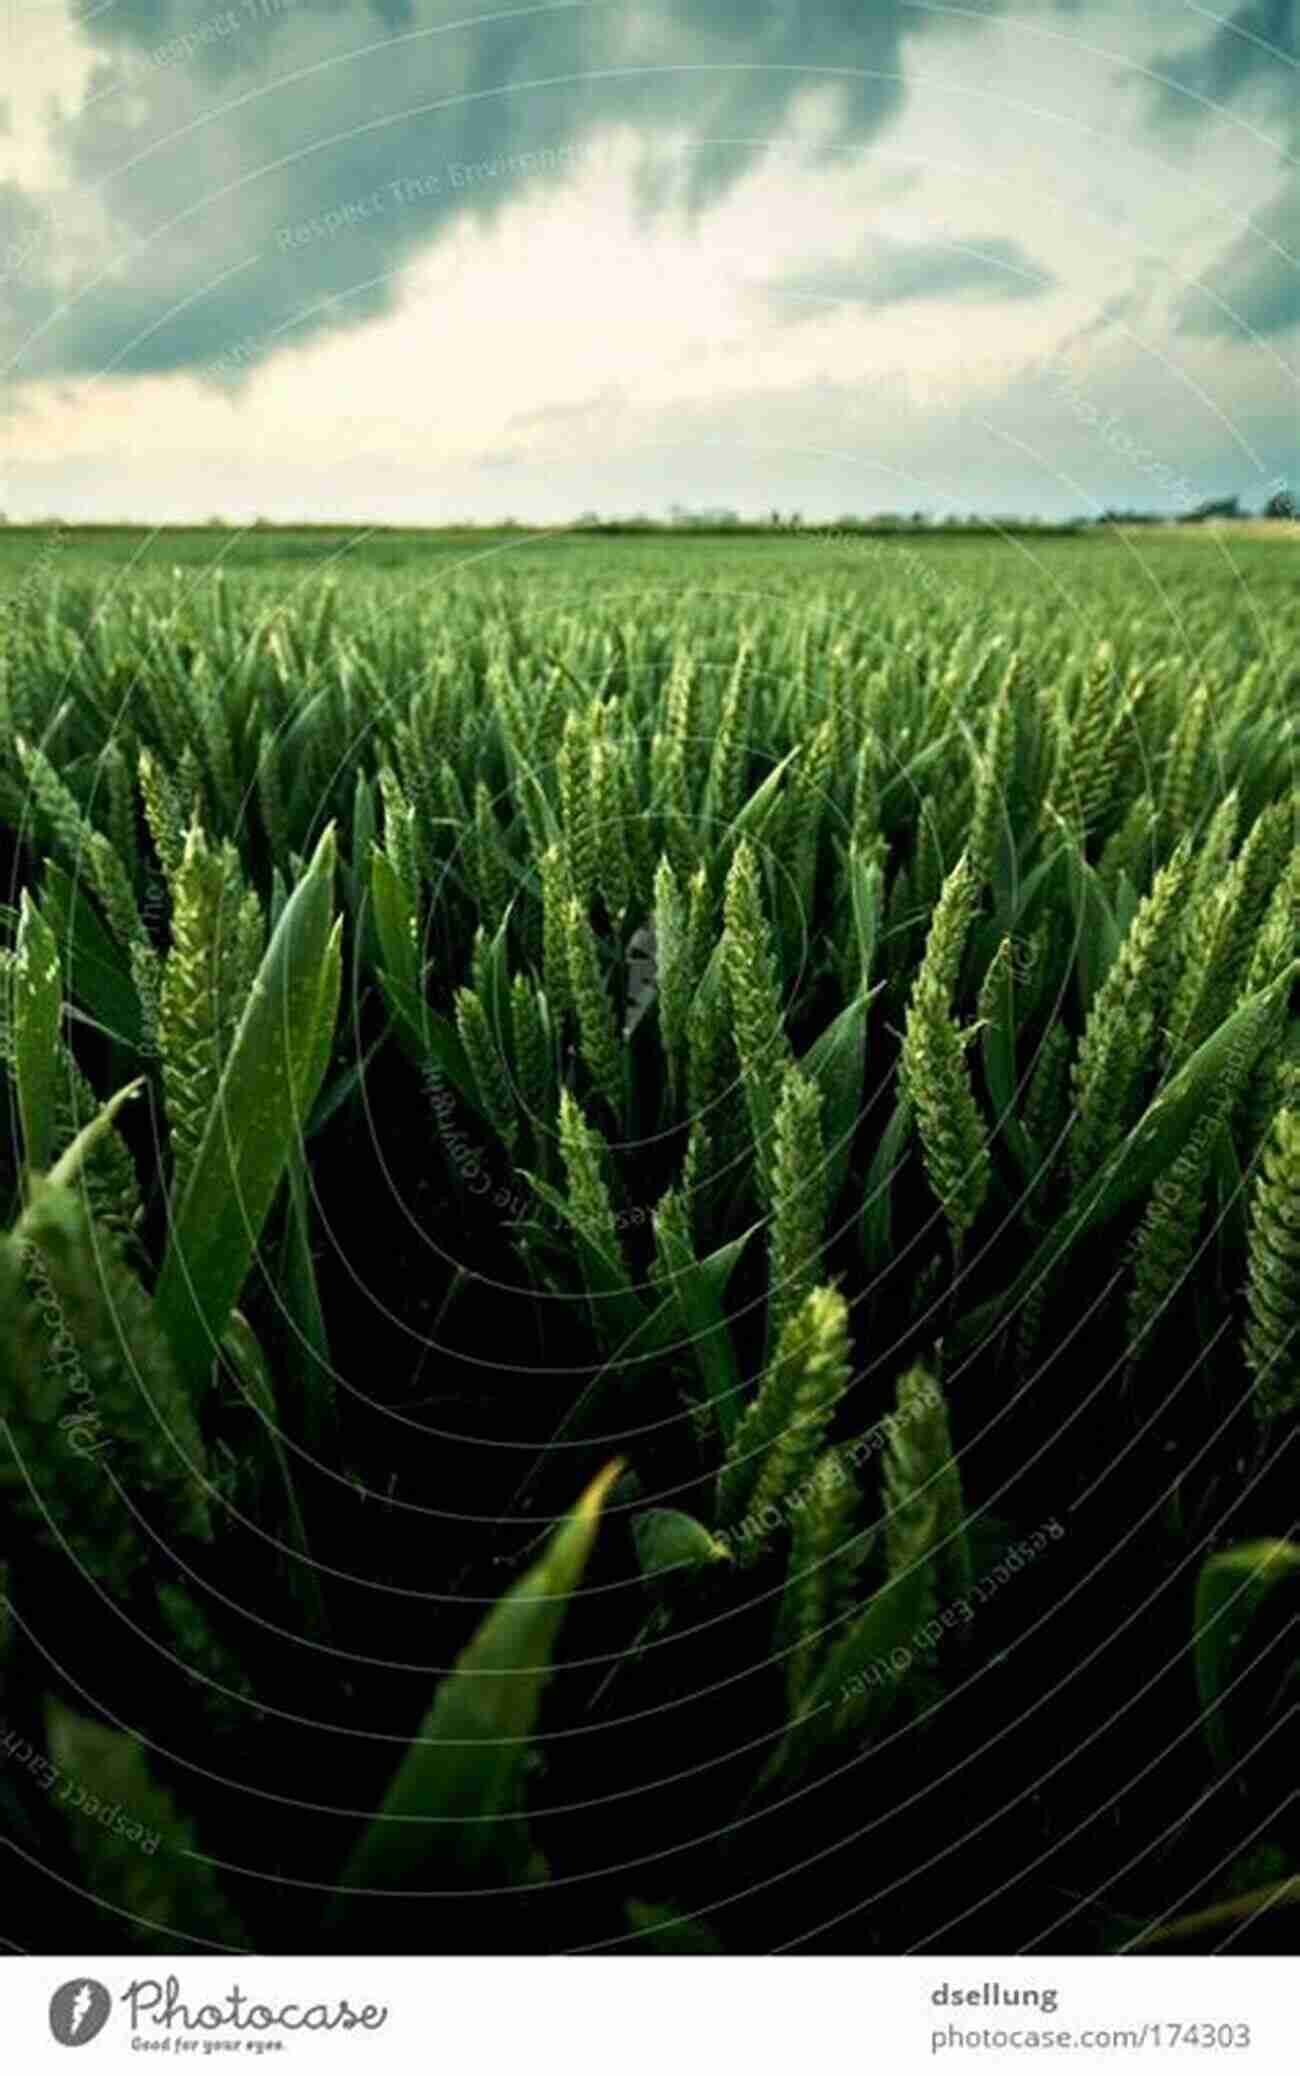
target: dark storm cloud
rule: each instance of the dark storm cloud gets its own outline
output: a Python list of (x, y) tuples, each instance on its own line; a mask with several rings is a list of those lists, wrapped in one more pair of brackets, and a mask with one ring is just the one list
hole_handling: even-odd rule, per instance
[(647, 139), (688, 138), (687, 172), (673, 193), (694, 212), (721, 196), (781, 129), (797, 95), (814, 86), (837, 94), (836, 148), (868, 141), (902, 106), (905, 42), (934, 26), (932, 13), (892, 0), (646, 0), (639, 6), (572, 0), (473, 14), (447, 0), (173, 0), (118, 0), (85, 28), (105, 54), (78, 110), (62, 114), (52, 136), (75, 189), (94, 191), (111, 227), (99, 262), (58, 269), (66, 311), (34, 331), (32, 284), (23, 300), (0, 291), (0, 357), (20, 380), (41, 374), (196, 370), (227, 378), (286, 344), (376, 315), (395, 304), (400, 268), (457, 216), (488, 217), (528, 187), (557, 179), (601, 125), (633, 126)]
[(50, 278), (51, 228), (47, 212), (11, 180), (0, 181), (0, 309), (8, 309), (16, 326), (29, 330), (46, 320), (57, 302)]
[(811, 267), (788, 274), (767, 290), (773, 306), (797, 318), (817, 314), (829, 303), (847, 302), (879, 307), (933, 299), (972, 302), (1008, 301), (1041, 295), (1053, 285), (1053, 278), (1038, 267), (1015, 241), (1002, 237), (981, 237), (964, 241), (872, 242), (855, 261)]
[(1218, 108), (1256, 90), (1293, 107), (1297, 89), (1295, 63), (1300, 51), (1300, 7), (1295, 0), (1249, 0), (1220, 21), (1209, 36), (1153, 62), (1151, 69), (1159, 78), (1159, 113), (1175, 121), (1204, 116), (1204, 101)]
[(1257, 214), (1250, 232), (1233, 242), (1178, 305), (1178, 326), (1181, 331), (1203, 335), (1268, 336), (1300, 325), (1300, 261), (1296, 256), (1297, 226), (1300, 222), (1300, 183), (1293, 176), (1266, 208)]
[[(1264, 120), (1279, 118), (1293, 154), (1300, 137), (1300, 0), (1249, 0), (1199, 41), (1152, 64), (1162, 79), (1154, 115), (1175, 133), (1193, 117), (1204, 122), (1206, 106)], [(1176, 313), (1177, 328), (1186, 333), (1247, 339), (1286, 331), (1300, 322), (1300, 268), (1295, 251), (1300, 220), (1300, 179), (1291, 168), (1246, 232), (1234, 239), (1179, 302)]]

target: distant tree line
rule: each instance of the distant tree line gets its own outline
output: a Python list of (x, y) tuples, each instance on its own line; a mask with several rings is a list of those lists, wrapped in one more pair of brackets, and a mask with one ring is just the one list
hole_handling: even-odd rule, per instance
[[(565, 532), (609, 534), (676, 533), (794, 534), (981, 533), (1073, 533), (1096, 527), (1196, 523), (1253, 518), (1292, 523), (1298, 514), (1295, 496), (1288, 488), (1278, 485), (1256, 514), (1243, 507), (1239, 495), (1208, 499), (1182, 514), (1112, 506), (1099, 514), (1051, 520), (1030, 516), (977, 513), (933, 515), (921, 510), (904, 513), (845, 514), (830, 523), (805, 519), (801, 511), (773, 508), (761, 517), (747, 517), (729, 507), (690, 508), (675, 502), (661, 519), (642, 512), (605, 516), (593, 510), (582, 512), (570, 525), (550, 526), (507, 517), (493, 521), (462, 520), (419, 526), (370, 526), (364, 532)], [(347, 520), (281, 522), (259, 515), (250, 523), (254, 530), (310, 532), (351, 530)], [(56, 517), (13, 522), (0, 510), (0, 527), (11, 524), (34, 529), (62, 528), (64, 522)], [(112, 531), (132, 528), (135, 522), (122, 520), (106, 522), (84, 521), (77, 530)], [(233, 523), (217, 515), (197, 524), (200, 530), (226, 528)]]

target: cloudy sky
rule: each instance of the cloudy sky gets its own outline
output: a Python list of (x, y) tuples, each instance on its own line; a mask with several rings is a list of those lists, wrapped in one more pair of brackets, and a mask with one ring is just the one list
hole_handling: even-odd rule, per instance
[(1300, 0), (1122, 0), (550, 0), (512, 7), (467, 0), (9, 0), (0, 32), (0, 505), (12, 517), (483, 519), (716, 506), (761, 510), (1081, 513), (1120, 503), (1172, 509), (1234, 491), (1251, 505), (1300, 475), (1296, 378), (1300, 337)]

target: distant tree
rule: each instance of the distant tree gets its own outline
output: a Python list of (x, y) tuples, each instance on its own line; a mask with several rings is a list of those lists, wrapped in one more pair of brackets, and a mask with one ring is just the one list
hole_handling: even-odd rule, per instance
[(1152, 525), (1162, 523), (1163, 514), (1135, 509), (1109, 508), (1098, 516), (1097, 525), (1120, 525), (1129, 526)]
[(1236, 495), (1216, 500), (1207, 500), (1186, 515), (1189, 521), (1198, 523), (1209, 519), (1233, 519), (1240, 516), (1240, 499)]
[(1296, 502), (1291, 492), (1285, 488), (1279, 488), (1270, 498), (1264, 509), (1264, 517), (1276, 520), (1293, 520), (1296, 516)]

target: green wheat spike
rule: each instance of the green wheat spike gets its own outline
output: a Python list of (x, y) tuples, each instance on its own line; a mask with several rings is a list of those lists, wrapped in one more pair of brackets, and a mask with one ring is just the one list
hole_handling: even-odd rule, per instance
[(1215, 1141), (1223, 1126), (1223, 1106), (1218, 1102), (1199, 1122), (1184, 1146), (1154, 1186), (1133, 1247), (1133, 1278), (1127, 1306), (1127, 1339), (1130, 1364), (1138, 1363), (1167, 1308), (1175, 1299), (1194, 1258), (1200, 1232)]
[[(163, 1944), (194, 1942), (213, 1951), (247, 1951), (248, 1934), (225, 1898), (217, 1869), (202, 1854), (197, 1834), (170, 1791), (155, 1780), (144, 1740), (76, 1713), (50, 1696), (45, 1709), (48, 1760), (67, 1785), (58, 1795), (59, 1812), (75, 1857), (82, 1893), (95, 1897), (98, 1906), (126, 1924), (149, 1928), (149, 1936)], [(79, 1799), (70, 1799), (75, 1782)]]
[[(719, 1519), (724, 1525), (737, 1523), (743, 1517), (772, 1534), (782, 1525), (781, 1502), (808, 1472), (820, 1453), (827, 1425), (852, 1380), (846, 1305), (842, 1296), (829, 1286), (811, 1291), (796, 1314), (787, 1321), (761, 1387), (739, 1422), (719, 1476)], [(752, 1560), (761, 1546), (754, 1535), (746, 1538), (742, 1563)]]
[(561, 740), (567, 706), (566, 692), (560, 671), (553, 669), (539, 695), (536, 714), (536, 724), (533, 740), (539, 747), (539, 754), (550, 762), (553, 745)]
[(1014, 1044), (1016, 1024), (1014, 1000), (1014, 983), (1016, 971), (1015, 948), (1010, 937), (1003, 936), (1000, 941), (981, 982), (977, 1002), (977, 1017), (980, 1027), (988, 1026), (1001, 1030), (1006, 1024), (1011, 1026), (1004, 1034), (1010, 1044)]
[(74, 874), (86, 870), (85, 853), (92, 829), (77, 800), (59, 776), (42, 750), (18, 736), (14, 748), (39, 823), (43, 823), (73, 869)]
[(942, 1602), (957, 1602), (969, 1592), (973, 1574), (960, 1474), (951, 1438), (946, 1404), (936, 1378), (919, 1363), (900, 1376), (896, 1391), (896, 1410), (890, 1431), (884, 1483), (888, 1507), (885, 1528), (886, 1562), (891, 1576), (900, 1573), (911, 1560), (914, 1519), (921, 1508), (932, 1510), (935, 1586)]
[(989, 881), (1007, 821), (1010, 784), (1016, 756), (1017, 712), (1013, 686), (1005, 683), (991, 711), (982, 753), (978, 761), (976, 789), (966, 848), (974, 881), (981, 887)]
[(772, 938), (762, 904), (757, 863), (748, 841), (739, 843), (725, 884), (722, 970), (733, 1021), (733, 1035), (754, 1139), (756, 1166), (760, 1179), (765, 1177), (770, 1154), (771, 1131), (784, 1074), (793, 1057), (786, 1033)]
[(1241, 970), (1245, 969), (1251, 942), (1267, 916), (1275, 892), (1300, 862), (1300, 852), (1296, 846), (1296, 805), (1286, 798), (1264, 809), (1255, 821), (1236, 862), (1235, 873), (1240, 889), (1239, 933), (1241, 941)]
[(1292, 810), (1289, 803), (1279, 803), (1260, 814), (1238, 855), (1218, 881), (1190, 909), (1184, 937), (1184, 963), (1170, 1012), (1167, 1059), (1177, 1063), (1206, 1039), (1237, 1003), (1292, 844)]
[(514, 1092), (509, 1074), (501, 1057), (480, 995), (472, 989), (461, 988), (456, 991), (454, 1003), (457, 1028), (472, 1072), (480, 1101), (490, 1124), (508, 1150), (513, 1150), (518, 1135)]
[[(145, 1212), (134, 1160), (118, 1129), (113, 1124), (98, 1136), (83, 1165), (79, 1182), (95, 1225), (112, 1234), (124, 1247), (137, 1232)], [(59, 1061), (60, 1092), (55, 1153), (63, 1153), (102, 1108), (100, 1100), (66, 1045), (61, 1045)]]
[(132, 885), (120, 858), (102, 832), (92, 831), (85, 852), (86, 875), (99, 898), (114, 936), (126, 951), (131, 974), (140, 1006), (142, 1030), (142, 1050), (155, 1054), (159, 1043), (157, 1032), (159, 1012), (160, 960), (139, 913)]
[(512, 1067), (520, 1103), (537, 1144), (543, 1144), (549, 1127), (554, 1085), (548, 1008), (545, 996), (521, 973), (516, 973), (512, 979), (511, 996)]
[(139, 781), (147, 826), (165, 878), (170, 888), (179, 870), (184, 852), (187, 826), (192, 814), (192, 809), (187, 813), (180, 790), (169, 774), (148, 749), (141, 751), (139, 759)]
[(918, 982), (932, 989), (946, 1001), (951, 999), (956, 989), (967, 940), (978, 896), (978, 887), (970, 859), (963, 854), (946, 878), (933, 911)]
[(1279, 977), (1300, 952), (1300, 846), (1296, 846), (1279, 875), (1250, 952), (1243, 991), (1245, 995), (1257, 992)]
[(630, 903), (632, 872), (618, 780), (616, 749), (605, 740), (597, 740), (592, 747), (591, 784), (598, 848), (598, 882), (607, 912), (617, 926), (621, 924)]
[(1237, 892), (1231, 871), (1227, 877), (1189, 905), (1183, 948), (1183, 965), (1171, 1002), (1163, 1055), (1166, 1069), (1181, 1063), (1225, 1016), (1235, 995), (1234, 958), (1237, 941)]
[(595, 936), (584, 908), (577, 898), (570, 898), (566, 918), (569, 988), (578, 1024), (581, 1049), (587, 1068), (616, 1118), (622, 1115), (627, 1058), (621, 1043), (617, 1021), (600, 970)]
[[(1281, 978), (1300, 954), (1300, 848), (1296, 849), (1276, 886), (1250, 956), (1242, 992), (1243, 1001)], [(1280, 995), (1249, 1080), (1243, 1106), (1244, 1143), (1253, 1152), (1265, 1142), (1278, 1106), (1289, 1099), (1288, 1088), (1293, 1069), (1292, 1044), (1297, 1038), (1297, 1027), (1293, 1023), (1288, 1036), (1286, 996)]]
[(717, 905), (706, 869), (701, 865), (692, 875), (686, 889), (687, 911), (687, 937), (686, 968), (691, 988), (697, 987), (706, 970), (718, 936), (719, 919)]
[(687, 1077), (687, 1112), (694, 1122), (708, 1115), (723, 1096), (730, 1076), (730, 1064), (734, 1058), (733, 1036), (729, 1020), (723, 986), (711, 984), (712, 975), (706, 972), (691, 1001), (686, 1022)]
[(712, 832), (720, 832), (730, 826), (739, 811), (749, 748), (748, 735), (751, 652), (748, 643), (742, 643), (723, 698), (710, 760), (709, 775), (705, 795)]
[(491, 957), (493, 941), (480, 923), (475, 929), (471, 943), (470, 958), (470, 985), (485, 1004), (493, 996), (493, 985), (491, 971)]
[(917, 991), (908, 1012), (902, 1062), (903, 1082), (916, 1116), (927, 1177), (934, 1196), (944, 1209), (954, 1247), (958, 1250), (982, 1209), (992, 1176), (986, 1129), (973, 1093), (961, 1035), (941, 999), (927, 991)]
[(695, 661), (690, 649), (680, 648), (675, 652), (666, 687), (664, 714), (665, 732), (669, 739), (677, 742), (685, 752), (690, 748), (693, 738), (693, 713), (695, 686)]
[(191, 825), (173, 887), (170, 947), (163, 965), (159, 990), (157, 1031), (172, 1158), (172, 1195), (179, 1202), (216, 1100), (222, 1067), (248, 993), (248, 900), (232, 845), (212, 849), (198, 821)]
[(551, 844), (540, 856), (538, 863), (541, 892), (544, 990), (553, 1014), (558, 1020), (572, 1004), (568, 959), (568, 910), (573, 894), (566, 859), (559, 845)]
[(1159, 1030), (1166, 1015), (1175, 954), (1177, 923), (1189, 873), (1191, 838), (1183, 838), (1139, 905), (1129, 929), (1093, 1001), (1073, 1071), (1073, 1094), (1078, 1121), (1070, 1143), (1071, 1175), (1076, 1191), (1093, 1177), (1134, 1120), (1144, 1080), (1154, 1061)]
[(659, 1295), (666, 1296), (673, 1290), (675, 1282), (675, 1260), (683, 1254), (694, 1257), (694, 1246), (688, 1202), (683, 1189), (670, 1185), (652, 1212), (651, 1223), (655, 1244), (653, 1279)]
[(873, 739), (868, 738), (857, 753), (853, 798), (851, 814), (850, 848), (865, 858), (880, 841), (879, 747)]
[(90, 831), (82, 861), (84, 870), (102, 905), (112, 933), (124, 949), (146, 937), (131, 881), (121, 860), (106, 836), (97, 831)]
[[(857, 1619), (830, 1652), (791, 1735), (790, 1761), (882, 1724), (902, 1694), (917, 1687), (918, 1642), (932, 1626), (938, 1607), (930, 1545), (934, 1531), (932, 1509), (917, 1505), (909, 1528), (910, 1561), (869, 1597)], [(921, 1666), (929, 1654), (920, 1647)]]
[(1151, 878), (1155, 856), (1158, 810), (1150, 794), (1144, 792), (1132, 802), (1119, 826), (1105, 843), (1098, 865), (1098, 874), (1107, 893), (1113, 897), (1123, 876), (1138, 890), (1147, 886)]
[(908, 1006), (900, 1065), (901, 1084), (914, 1109), (929, 1186), (945, 1213), (954, 1248), (957, 1252), (982, 1208), (992, 1177), (987, 1130), (974, 1095), (962, 1037), (953, 1018), (951, 1003), (971, 917), (975, 879), (965, 855), (948, 877), (934, 912), (923, 961)]
[(691, 1124), (678, 1189), (687, 1239), (691, 1241), (702, 1216), (700, 1198), (710, 1171), (711, 1151), (709, 1132), (697, 1119)]
[(601, 1132), (588, 1121), (569, 1089), (560, 1090), (558, 1134), (569, 1209), (577, 1227), (609, 1268), (612, 1286), (627, 1281), (627, 1265), (605, 1173), (609, 1154)]
[(415, 830), (415, 814), (394, 771), (385, 764), (378, 770), (377, 779), (384, 810), (384, 848), (405, 894), (408, 910), (418, 917), (421, 903), (421, 880)]
[(1197, 904), (1220, 883), (1231, 868), (1240, 817), (1241, 805), (1239, 790), (1234, 786), (1224, 797), (1211, 816), (1200, 845), (1189, 892), (1189, 907)]
[(1246, 1360), (1254, 1378), (1253, 1402), (1259, 1422), (1267, 1424), (1294, 1411), (1300, 1403), (1300, 1108), (1293, 1102), (1279, 1110), (1263, 1154), (1254, 1189), (1249, 1224)]
[(74, 1418), (79, 1412), (94, 1437), (117, 1456), (122, 1475), (131, 1487), (157, 1496), (178, 1532), (208, 1538), (211, 1532), (206, 1489), (207, 1461), (200, 1430), (145, 1291), (126, 1265), (111, 1234), (92, 1225), (86, 1207), (71, 1189), (38, 1184), (14, 1234), (25, 1264), (28, 1287), (43, 1299), (47, 1330), (64, 1344), (64, 1409)]
[(668, 858), (664, 855), (656, 872), (654, 918), (656, 970), (656, 1003), (660, 1035), (668, 1076), (670, 1093), (676, 1095), (685, 1059), (687, 1017), (693, 989), (689, 969), (686, 906)]
[(860, 718), (860, 692), (855, 676), (848, 643), (841, 641), (834, 644), (827, 655), (825, 694), (834, 731), (834, 765), (837, 799), (851, 801), (858, 749), (862, 741)]
[(912, 867), (912, 889), (914, 902), (919, 913), (929, 918), (936, 909), (945, 881), (945, 865), (939, 815), (934, 802), (928, 794), (920, 802)]
[(1129, 668), (1105, 746), (1111, 788), (1103, 821), (1114, 828), (1122, 825), (1134, 800), (1146, 788), (1148, 769), (1145, 741), (1145, 710), (1149, 688), (1149, 678), (1134, 667)]
[(591, 724), (589, 717), (572, 709), (566, 717), (557, 760), (558, 786), (562, 827), (571, 888), (585, 915), (589, 911), (596, 892), (598, 876), (598, 839), (593, 809)]
[(267, 937), (267, 920), (256, 891), (251, 888), (245, 891), (236, 908), (230, 956), (228, 1004), (243, 1005), (251, 992), (265, 952)]
[(785, 1072), (775, 1118), (770, 1188), (768, 1346), (775, 1349), (786, 1321), (799, 1309), (818, 1278), (825, 1227), (827, 1178), (821, 1121), (823, 1099), (820, 1089), (792, 1065)]
[(1100, 643), (1085, 669), (1079, 693), (1066, 725), (1067, 753), (1059, 765), (1050, 797), (1044, 808), (1045, 826), (1049, 826), (1053, 810), (1061, 816), (1082, 844), (1102, 821), (1114, 788), (1115, 768), (1114, 724), (1117, 704), (1113, 647), (1107, 642)]
[(1041, 1040), (1025, 1093), (1022, 1121), (1027, 1135), (1040, 1160), (1050, 1161), (1065, 1130), (1069, 1115), (1069, 1083), (1073, 1038), (1066, 1024), (1056, 1021), (1049, 1025)]
[(627, 845), (632, 889), (637, 902), (644, 910), (652, 902), (656, 857), (652, 834), (651, 816), (647, 810), (640, 750), (630, 737), (624, 751), (615, 764), (620, 812)]
[(17, 1234), (0, 1235), (0, 1398), (11, 1461), (20, 1474), (5, 1495), (11, 1533), (47, 1545), (57, 1541), (87, 1576), (119, 1597), (128, 1596), (144, 1560), (128, 1508), (105, 1477), (105, 1464), (114, 1440), (81, 1382), (83, 1374), (75, 1343), (35, 1246)]
[(270, 852), (273, 859), (282, 860), (289, 846), (290, 835), (280, 762), (280, 751), (277, 736), (270, 728), (263, 728), (260, 738), (256, 770), (256, 783), (258, 802)]
[(781, 837), (781, 848), (797, 910), (796, 925), (807, 929), (813, 895), (820, 830), (825, 815), (833, 772), (834, 726), (828, 719), (819, 726), (795, 764), (787, 797), (786, 811)]
[(1188, 703), (1170, 742), (1159, 799), (1161, 826), (1167, 841), (1181, 837), (1191, 825), (1193, 806), (1201, 791), (1209, 752), (1211, 725), (1210, 692), (1203, 685)]
[(809, 1694), (825, 1646), (827, 1633), (852, 1592), (856, 1568), (866, 1550), (865, 1538), (853, 1535), (853, 1524), (860, 1502), (860, 1493), (838, 1450), (823, 1450), (804, 1485), (789, 1496), (794, 1517), (785, 1588), (778, 1613), (773, 1646), (775, 1656), (785, 1656), (788, 1708), (793, 1717)]
[(480, 778), (475, 789), (474, 872), (483, 927), (494, 934), (504, 917), (509, 903), (509, 884), (501, 846), (501, 840), (487, 784)]
[(436, 776), (440, 759), (436, 743), (429, 742), (423, 716), (430, 702), (430, 694), (418, 694), (412, 705), (409, 718), (398, 724), (393, 735), (393, 751), (403, 790), (414, 809), (418, 855), (422, 875), (431, 884), (436, 881), (439, 852), (437, 824), (441, 814), (441, 799)]
[(439, 766), (438, 783), (443, 816), (452, 824), (456, 832), (455, 840), (463, 860), (473, 826), (473, 818), (455, 766), (445, 756)]
[(697, 855), (694, 815), (688, 772), (688, 755), (686, 747), (673, 735), (664, 742), (661, 761), (662, 781), (660, 803), (664, 847), (681, 881), (689, 880), (695, 868)]
[(236, 768), (234, 751), (222, 688), (218, 685), (205, 686), (198, 703), (198, 716), (208, 775), (216, 798), (231, 822), (238, 816), (243, 792)]
[(187, 745), (177, 762), (175, 776), (175, 792), (181, 815), (181, 846), (190, 821), (201, 812), (204, 799), (204, 788), (202, 771), (194, 751)]
[(103, 789), (104, 801), (102, 818), (111, 844), (123, 862), (129, 877), (134, 879), (138, 866), (138, 846), (134, 792), (129, 765), (120, 741), (110, 740), (101, 753), (97, 790)]

